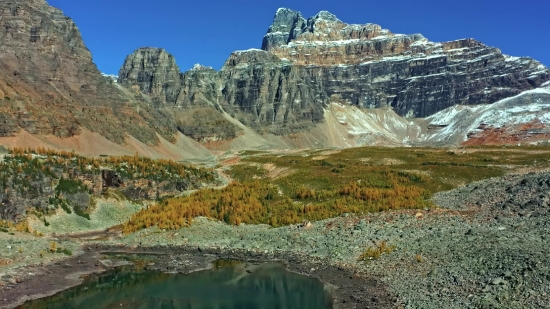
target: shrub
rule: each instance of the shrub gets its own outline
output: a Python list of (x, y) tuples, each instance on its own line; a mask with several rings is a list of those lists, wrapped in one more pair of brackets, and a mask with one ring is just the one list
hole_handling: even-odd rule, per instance
[(53, 253), (57, 252), (58, 249), (57, 242), (53, 241), (51, 243), (50, 241), (49, 247), (49, 251)]
[(62, 177), (59, 181), (59, 182), (56, 188), (56, 192), (59, 194), (60, 193), (72, 194), (82, 192), (88, 192), (88, 187), (79, 180), (76, 180), (64, 178)]
[(359, 256), (358, 261), (367, 261), (380, 258), (381, 255), (391, 253), (396, 247), (395, 245), (389, 246), (388, 246), (386, 241), (381, 241), (378, 245), (374, 246), (371, 246), (367, 247), (363, 253)]

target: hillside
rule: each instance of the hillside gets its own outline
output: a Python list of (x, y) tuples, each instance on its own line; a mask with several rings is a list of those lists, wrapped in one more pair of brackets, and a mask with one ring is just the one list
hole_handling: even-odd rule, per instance
[[(505, 56), (499, 50), (472, 39), (440, 43), (432, 42), (418, 34), (407, 35), (395, 34), (375, 24), (346, 24), (325, 10), (307, 20), (298, 12), (288, 9), (279, 9), (263, 40), (262, 48), (233, 52), (220, 71), (199, 65), (186, 72), (181, 72), (173, 56), (161, 48), (140, 48), (126, 58), (117, 78), (99, 73), (75, 23), (43, 0), (1, 2), (0, 61), (0, 144), (9, 147), (42, 147), (74, 151), (87, 156), (110, 155), (135, 155), (212, 164), (219, 153), (250, 149), (285, 149), (359, 146), (364, 145), (437, 145), (518, 143), (545, 140), (545, 109), (532, 109), (546, 104), (548, 97), (542, 86), (549, 81), (548, 69), (534, 59)], [(519, 108), (526, 117), (515, 117), (510, 123), (495, 120), (503, 118), (490, 105), (508, 98), (512, 98), (501, 105), (514, 114)], [(452, 122), (442, 124), (441, 115), (457, 115)]]

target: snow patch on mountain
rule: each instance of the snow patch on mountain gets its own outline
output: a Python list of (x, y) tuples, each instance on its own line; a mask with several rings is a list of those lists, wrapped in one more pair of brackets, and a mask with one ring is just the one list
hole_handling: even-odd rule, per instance
[(538, 88), (523, 92), (513, 97), (507, 98), (492, 104), (485, 104), (473, 106), (454, 106), (441, 111), (427, 118), (429, 127), (431, 126), (440, 128), (424, 135), (423, 141), (440, 142), (448, 142), (452, 140), (459, 142), (467, 141), (469, 133), (476, 133), (480, 132), (485, 128), (501, 128), (536, 122), (541, 124), (550, 125), (550, 89), (546, 88)]
[(196, 63), (191, 69), (191, 71), (207, 70), (211, 70), (214, 68), (210, 66), (206, 66), (199, 64), (201, 63)]
[(119, 81), (118, 80), (118, 76), (113, 74), (111, 74), (101, 73), (102, 76), (110, 78), (115, 82)]

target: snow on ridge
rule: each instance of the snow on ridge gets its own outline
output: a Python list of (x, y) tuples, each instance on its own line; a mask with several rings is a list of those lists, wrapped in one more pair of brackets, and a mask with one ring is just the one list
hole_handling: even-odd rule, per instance
[(432, 45), (435, 43), (429, 41), (429, 40), (425, 38), (414, 42), (410, 45), (411, 47), (414, 46)]
[(313, 46), (334, 45), (343, 45), (345, 44), (358, 42), (361, 40), (359, 39), (349, 39), (345, 40), (341, 40), (323, 41), (292, 41), (285, 45), (280, 46), (284, 48), (287, 47), (293, 47), (298, 45), (303, 46), (303, 45), (308, 46)]
[(255, 52), (267, 52), (261, 49), (253, 48), (250, 49), (246, 50), (240, 50), (234, 51), (234, 53), (238, 53)]
[(380, 109), (366, 110), (353, 106), (333, 102), (328, 110), (345, 129), (349, 135), (356, 137), (359, 141), (365, 136), (372, 136), (383, 137), (390, 141), (400, 142), (409, 141), (425, 143), (459, 143), (467, 140), (470, 133), (482, 132), (485, 126), (489, 128), (499, 128), (525, 124), (536, 121), (550, 127), (550, 88), (538, 88), (523, 92), (515, 96), (498, 101), (492, 104), (468, 105), (455, 105), (423, 119), (424, 126), (414, 122), (408, 122), (401, 117), (391, 112), (381, 112)]
[(429, 125), (448, 125), (452, 123), (460, 114), (465, 113), (471, 113), (476, 112), (483, 109), (487, 107), (487, 105), (476, 105), (472, 106), (458, 105), (453, 106), (440, 111), (426, 118), (430, 120)]
[(505, 61), (508, 62), (512, 61), (516, 61), (522, 58), (514, 56), (506, 55), (502, 55), (505, 57)]
[(275, 15), (276, 15), (282, 12), (297, 12), (300, 16), (301, 14), (301, 13), (297, 11), (293, 10), (289, 8), (283, 7), (279, 7), (281, 8), (278, 8)]
[(114, 81), (117, 82), (118, 80), (118, 75), (111, 74), (101, 73), (102, 76), (110, 78)]
[(266, 36), (282, 35), (287, 35), (290, 33), (286, 32), (277, 31), (275, 32), (269, 32), (264, 35)]
[[(457, 134), (464, 135), (460, 137), (463, 141), (467, 140), (467, 134), (471, 132), (481, 132), (480, 126), (483, 125), (496, 128), (500, 128), (508, 126), (528, 123), (536, 120), (545, 124), (550, 124), (550, 89), (545, 89), (538, 88), (525, 91), (513, 97), (503, 99), (492, 104), (483, 104), (471, 106), (456, 105), (443, 110), (426, 118), (429, 122), (429, 125), (446, 126), (443, 128), (425, 136), (424, 140), (437, 140), (441, 141), (449, 139)], [(549, 96), (547, 98), (541, 97), (528, 97), (534, 94), (544, 94)], [(523, 101), (513, 102), (522, 99), (527, 101)]]
[(190, 69), (193, 71), (201, 70), (206, 69), (212, 69), (214, 68), (210, 66), (206, 66), (199, 64), (201, 63), (197, 63)]

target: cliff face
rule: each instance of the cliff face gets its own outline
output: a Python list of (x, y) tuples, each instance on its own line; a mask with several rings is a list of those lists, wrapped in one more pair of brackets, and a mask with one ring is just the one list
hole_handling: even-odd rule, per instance
[[(160, 48), (141, 48), (128, 56), (119, 73), (118, 83), (100, 74), (75, 24), (59, 10), (51, 7), (43, 0), (0, 1), (0, 138), (18, 135), (23, 130), (35, 135), (46, 135), (65, 138), (81, 134), (83, 130), (95, 132), (118, 144), (125, 144), (131, 136), (148, 145), (159, 144), (159, 136), (174, 142), (179, 132), (201, 142), (232, 141), (238, 139), (240, 147), (246, 147), (248, 135), (260, 140), (258, 133), (280, 134), (279, 142), (294, 133), (310, 133), (327, 123), (327, 115), (336, 104), (368, 109), (385, 108), (405, 117), (426, 117), (455, 105), (489, 104), (539, 86), (550, 79), (548, 69), (533, 59), (504, 56), (499, 50), (471, 39), (442, 43), (430, 42), (420, 34), (406, 35), (395, 34), (375, 24), (346, 24), (325, 10), (306, 20), (299, 12), (279, 8), (262, 44), (262, 48), (233, 52), (220, 71), (198, 65), (186, 72), (181, 72), (172, 55)], [(275, 139), (268, 138), (264, 144), (271, 144)], [(284, 140), (277, 147), (288, 145)]]
[(135, 52), (127, 57), (118, 75), (118, 82), (128, 88), (135, 89), (151, 98), (153, 106), (157, 109), (166, 111), (175, 122), (177, 129), (184, 134), (202, 142), (216, 141), (222, 139), (231, 139), (237, 136), (237, 128), (224, 117), (218, 103), (218, 96), (220, 79), (216, 71), (211, 68), (197, 65), (191, 70), (183, 74), (177, 65), (173, 56), (168, 53), (162, 48), (138, 48)]
[(549, 79), (547, 68), (530, 58), (519, 58), (504, 56), (499, 50), (472, 39), (466, 39), (443, 43), (432, 43), (419, 34), (409, 35), (394, 34), (374, 24), (356, 25), (345, 24), (328, 12), (322, 12), (306, 20), (299, 13), (286, 9), (280, 9), (263, 40), (263, 48), (280, 58), (285, 59), (309, 72), (322, 76), (324, 90), (329, 97), (336, 94), (351, 104), (368, 108), (391, 106), (399, 115), (410, 117), (425, 117), (443, 109), (458, 104), (468, 105), (494, 102), (540, 85)]
[(123, 143), (128, 133), (148, 144), (155, 144), (158, 140), (156, 132), (170, 140), (176, 131), (175, 125), (159, 111), (154, 109), (139, 97), (128, 96), (111, 80), (102, 76), (93, 62), (91, 54), (85, 45), (77, 27), (71, 19), (63, 15), (61, 11), (50, 6), (43, 0), (0, 1), (0, 136), (11, 136), (23, 129), (33, 134), (67, 137), (79, 134), (81, 129), (85, 128), (98, 133), (117, 143)]
[(174, 57), (166, 52), (164, 49), (156, 48), (140, 48), (132, 56), (127, 58), (121, 70), (124, 74), (119, 76), (119, 82), (125, 84), (130, 84), (139, 88), (142, 92), (150, 94), (156, 104), (171, 102), (175, 102), (181, 86), (181, 72), (175, 61)]
[(185, 109), (209, 106), (219, 111), (223, 110), (246, 125), (264, 133), (284, 134), (307, 131), (323, 120), (323, 112), (331, 103), (338, 102), (365, 108), (391, 107), (398, 115), (406, 117), (426, 117), (456, 104), (470, 105), (491, 103), (541, 85), (549, 79), (548, 69), (534, 59), (510, 57), (502, 54), (499, 50), (472, 39), (465, 39), (442, 43), (431, 42), (419, 34), (408, 35), (394, 34), (376, 24), (346, 24), (325, 10), (306, 20), (299, 12), (287, 9), (279, 9), (262, 43), (262, 49), (233, 52), (219, 72), (212, 70), (192, 70), (183, 74), (178, 72), (172, 57), (162, 52), (148, 49), (148, 53), (158, 53), (163, 63), (147, 68), (142, 65), (133, 65), (129, 67), (128, 63), (140, 63), (144, 50), (139, 50), (128, 57), (119, 75), (129, 77), (120, 81), (127, 87), (139, 87), (142, 92), (155, 97), (156, 102)]

